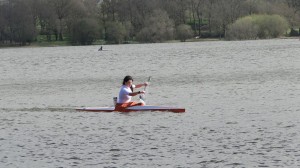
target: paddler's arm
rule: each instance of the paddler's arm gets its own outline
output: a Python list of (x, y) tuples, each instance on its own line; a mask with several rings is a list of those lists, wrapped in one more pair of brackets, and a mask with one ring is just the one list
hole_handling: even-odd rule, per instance
[(145, 86), (149, 85), (148, 84), (147, 81), (146, 83), (140, 84), (135, 85), (135, 88), (139, 88)]
[(144, 91), (139, 91), (137, 92), (129, 93), (129, 96), (135, 96), (139, 94), (144, 94), (146, 92)]

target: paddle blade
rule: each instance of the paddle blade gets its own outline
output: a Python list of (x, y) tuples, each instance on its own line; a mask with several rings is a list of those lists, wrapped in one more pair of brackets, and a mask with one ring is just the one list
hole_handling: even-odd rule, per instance
[(146, 102), (142, 99), (140, 97), (140, 103), (143, 103), (141, 104), (146, 105)]
[(145, 103), (145, 101), (146, 99), (144, 94), (139, 96), (140, 101)]

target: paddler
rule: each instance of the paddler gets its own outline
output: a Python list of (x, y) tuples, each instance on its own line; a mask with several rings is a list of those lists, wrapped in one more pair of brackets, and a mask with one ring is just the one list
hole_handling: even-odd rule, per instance
[(135, 88), (139, 88), (143, 86), (147, 86), (149, 84), (147, 83), (140, 84), (134, 85), (133, 82), (133, 78), (130, 76), (125, 76), (119, 94), (115, 108), (116, 111), (126, 111), (127, 106), (128, 107), (135, 106), (141, 106), (146, 105), (142, 102), (137, 102), (131, 101), (131, 97), (134, 96), (141, 94), (145, 94), (145, 91), (138, 91), (134, 92), (133, 89)]

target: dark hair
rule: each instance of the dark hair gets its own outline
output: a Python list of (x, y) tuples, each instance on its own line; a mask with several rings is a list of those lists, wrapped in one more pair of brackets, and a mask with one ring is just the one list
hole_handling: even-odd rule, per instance
[[(134, 81), (132, 80), (134, 79), (130, 76), (125, 76), (125, 78), (123, 80), (123, 85), (126, 85), (124, 84), (130, 80)], [(130, 89), (132, 90), (133, 93), (133, 87), (131, 85)]]

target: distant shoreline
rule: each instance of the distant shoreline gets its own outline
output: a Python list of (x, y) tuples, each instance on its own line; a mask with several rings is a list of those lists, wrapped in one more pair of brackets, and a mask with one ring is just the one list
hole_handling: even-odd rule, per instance
[[(33, 47), (31, 48), (40, 47), (52, 47), (71, 46), (85, 46), (83, 45), (73, 45), (71, 44), (67, 41), (53, 41), (51, 42), (35, 42), (28, 45), (21, 46), (19, 45), (0, 45), (0, 49), (7, 48), (22, 48)], [(223, 38), (201, 38), (197, 39), (195, 38), (191, 38), (193, 39), (188, 39), (184, 42), (198, 42), (217, 41), (227, 41)], [(91, 45), (85, 45), (88, 46), (107, 45), (113, 45), (132, 44), (154, 44), (152, 43), (142, 43), (135, 41), (130, 41), (130, 42), (119, 44), (98, 43), (97, 42)], [(274, 39), (299, 39), (300, 41), (300, 37), (289, 37), (284, 36), (276, 38), (271, 38)], [(161, 43), (185, 43), (178, 40), (172, 40), (168, 41), (160, 42)], [(250, 41), (248, 40), (234, 40), (237, 41)], [(258, 40), (269, 40), (267, 39), (255, 39)], [(160, 43), (155, 43), (158, 44)]]

